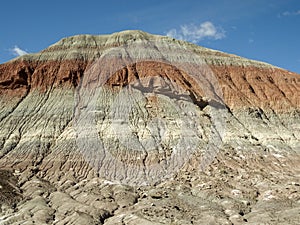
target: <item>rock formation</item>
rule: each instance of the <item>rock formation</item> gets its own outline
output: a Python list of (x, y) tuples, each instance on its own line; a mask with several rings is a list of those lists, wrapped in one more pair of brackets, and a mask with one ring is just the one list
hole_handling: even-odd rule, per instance
[(19, 57), (0, 66), (0, 224), (165, 224), (300, 224), (300, 94), (300, 75), (268, 64), (205, 48), (170, 38), (137, 31), (124, 31), (115, 34), (98, 36), (80, 35), (63, 39), (39, 53)]

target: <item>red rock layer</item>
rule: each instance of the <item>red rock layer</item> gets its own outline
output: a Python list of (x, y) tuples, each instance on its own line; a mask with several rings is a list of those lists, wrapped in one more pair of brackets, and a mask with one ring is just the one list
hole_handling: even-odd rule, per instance
[(271, 68), (241, 67), (233, 66), (211, 67), (222, 87), (225, 101), (228, 106), (232, 109), (244, 107), (250, 107), (252, 106), (266, 109), (269, 108), (274, 110), (285, 111), (291, 109), (299, 108), (300, 104), (300, 75), (281, 69)]
[[(225, 103), (232, 109), (237, 109), (245, 107), (257, 107), (282, 111), (299, 108), (300, 104), (300, 75), (282, 69), (272, 68), (259, 68), (251, 66), (210, 66), (217, 79), (222, 90)], [(27, 92), (34, 90), (45, 91), (51, 88), (75, 88), (86, 71), (90, 68), (91, 62), (76, 60), (32, 62), (18, 60), (0, 65), (0, 98), (21, 97)], [(146, 77), (156, 76), (158, 75), (174, 82), (187, 91), (191, 91), (199, 97), (203, 97), (204, 93), (196, 82), (184, 72), (171, 65), (150, 61), (130, 65), (117, 72), (108, 79), (106, 83), (111, 86), (124, 86), (136, 79)]]
[(72, 88), (76, 87), (85, 70), (88, 63), (83, 61), (72, 60), (60, 61), (32, 62), (17, 60), (19, 61), (14, 61), (3, 64), (0, 65), (0, 96), (8, 98), (9, 97), (21, 97), (27, 91), (38, 90), (43, 92), (51, 88), (59, 87), (68, 88)]

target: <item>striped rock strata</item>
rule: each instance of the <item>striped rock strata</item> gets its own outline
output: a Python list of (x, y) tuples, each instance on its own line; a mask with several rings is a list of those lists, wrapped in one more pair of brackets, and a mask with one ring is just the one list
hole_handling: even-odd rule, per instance
[(245, 224), (298, 224), (300, 220), (299, 212), (300, 206), (300, 108), (300, 75), (268, 64), (205, 48), (170, 38), (137, 31), (125, 31), (109, 35), (96, 36), (80, 35), (63, 39), (39, 53), (22, 56), (0, 66), (0, 224)]

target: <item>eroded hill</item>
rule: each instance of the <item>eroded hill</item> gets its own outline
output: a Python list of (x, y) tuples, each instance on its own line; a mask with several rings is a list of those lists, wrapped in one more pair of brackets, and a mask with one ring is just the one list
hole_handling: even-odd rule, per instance
[(140, 31), (126, 31), (109, 35), (98, 36), (84, 35), (65, 38), (39, 53), (22, 56), (0, 66), (0, 224), (300, 224), (300, 219), (300, 110), (300, 79), (299, 75), (271, 65), (208, 49), (166, 37), (148, 34)]

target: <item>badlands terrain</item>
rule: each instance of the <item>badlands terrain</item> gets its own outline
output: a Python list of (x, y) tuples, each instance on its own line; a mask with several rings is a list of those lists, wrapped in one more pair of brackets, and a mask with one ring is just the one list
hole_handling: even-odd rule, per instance
[(125, 31), (108, 35), (95, 36), (81, 35), (65, 38), (38, 53), (25, 55), (0, 65), (0, 225), (55, 224), (155, 225), (164, 224), (184, 225), (191, 224), (235, 224), (300, 224), (300, 75), (268, 64), (205, 48), (167, 37), (149, 34), (141, 31)]

